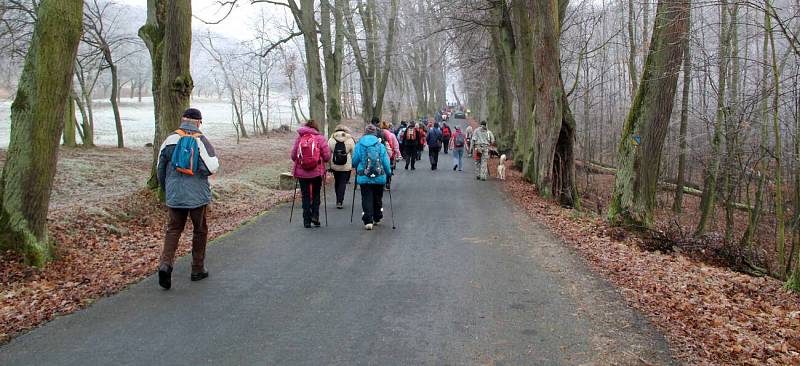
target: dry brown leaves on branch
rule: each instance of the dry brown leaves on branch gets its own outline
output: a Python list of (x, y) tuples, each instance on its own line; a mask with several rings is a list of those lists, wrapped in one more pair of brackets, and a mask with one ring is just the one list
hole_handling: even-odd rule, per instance
[(781, 281), (766, 277), (753, 277), (724, 268), (711, 266), (691, 259), (679, 253), (648, 252), (640, 249), (639, 238), (608, 226), (602, 217), (559, 207), (556, 203), (538, 197), (535, 187), (521, 180), (518, 171), (509, 171), (506, 189), (519, 204), (536, 220), (546, 225), (579, 253), (593, 268), (617, 287), (629, 304), (646, 314), (666, 335), (676, 356), (688, 364), (697, 365), (800, 365), (800, 296), (783, 291)]

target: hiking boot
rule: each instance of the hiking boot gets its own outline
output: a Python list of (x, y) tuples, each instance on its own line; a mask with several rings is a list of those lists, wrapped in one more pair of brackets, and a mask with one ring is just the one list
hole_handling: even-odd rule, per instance
[(369, 230), (373, 230), (373, 224), (371, 223), (367, 224), (365, 224), (365, 229), (369, 231)]
[(204, 269), (203, 271), (199, 272), (193, 272), (190, 277), (191, 281), (199, 281), (204, 279), (208, 277), (209, 276), (209, 272), (208, 271)]
[(453, 171), (456, 171), (457, 167), (459, 166), (455, 165), (454, 164)]
[(163, 263), (159, 268), (158, 274), (159, 280), (159, 285), (166, 290), (169, 290), (171, 287), (171, 281), (172, 267)]
[(378, 226), (381, 222), (381, 219), (377, 219), (379, 220), (375, 220), (373, 224), (374, 226)]
[(312, 227), (311, 223), (305, 223), (304, 226), (304, 228), (312, 228)]
[(316, 217), (311, 219), (311, 222), (314, 226), (319, 227), (321, 226), (321, 221), (320, 223), (319, 217)]
[(336, 207), (338, 209), (343, 209), (343, 203), (341, 202), (337, 202)]

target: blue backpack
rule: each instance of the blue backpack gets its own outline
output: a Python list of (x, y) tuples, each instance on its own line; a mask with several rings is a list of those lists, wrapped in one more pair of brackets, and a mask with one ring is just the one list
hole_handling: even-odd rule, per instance
[(176, 145), (172, 155), (171, 161), (176, 170), (180, 173), (187, 175), (194, 176), (198, 169), (200, 150), (196, 139), (203, 135), (200, 133), (188, 133), (180, 129), (175, 131), (180, 137)]
[(359, 175), (366, 176), (370, 178), (375, 178), (381, 176), (385, 174), (382, 163), (380, 151), (380, 146), (383, 145), (379, 142), (369, 146), (365, 146), (365, 160), (366, 158), (364, 169), (358, 172)]

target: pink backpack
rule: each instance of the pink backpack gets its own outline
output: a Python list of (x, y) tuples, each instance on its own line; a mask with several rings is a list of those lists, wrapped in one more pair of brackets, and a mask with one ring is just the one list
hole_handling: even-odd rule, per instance
[(321, 161), (321, 147), (318, 146), (316, 136), (312, 134), (307, 134), (302, 136), (301, 136), (297, 152), (298, 155), (296, 160), (304, 170), (312, 170), (316, 168)]

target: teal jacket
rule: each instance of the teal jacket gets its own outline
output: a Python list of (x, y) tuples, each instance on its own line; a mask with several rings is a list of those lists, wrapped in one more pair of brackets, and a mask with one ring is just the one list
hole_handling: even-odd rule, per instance
[[(364, 135), (359, 141), (354, 150), (352, 160), (352, 164), (356, 169), (356, 182), (361, 185), (366, 184), (377, 184), (382, 185), (386, 184), (387, 176), (392, 174), (389, 156), (385, 147), (375, 135)], [(358, 173), (366, 169), (367, 161), (367, 147), (378, 145), (381, 162), (385, 173), (384, 175), (372, 178)]]

